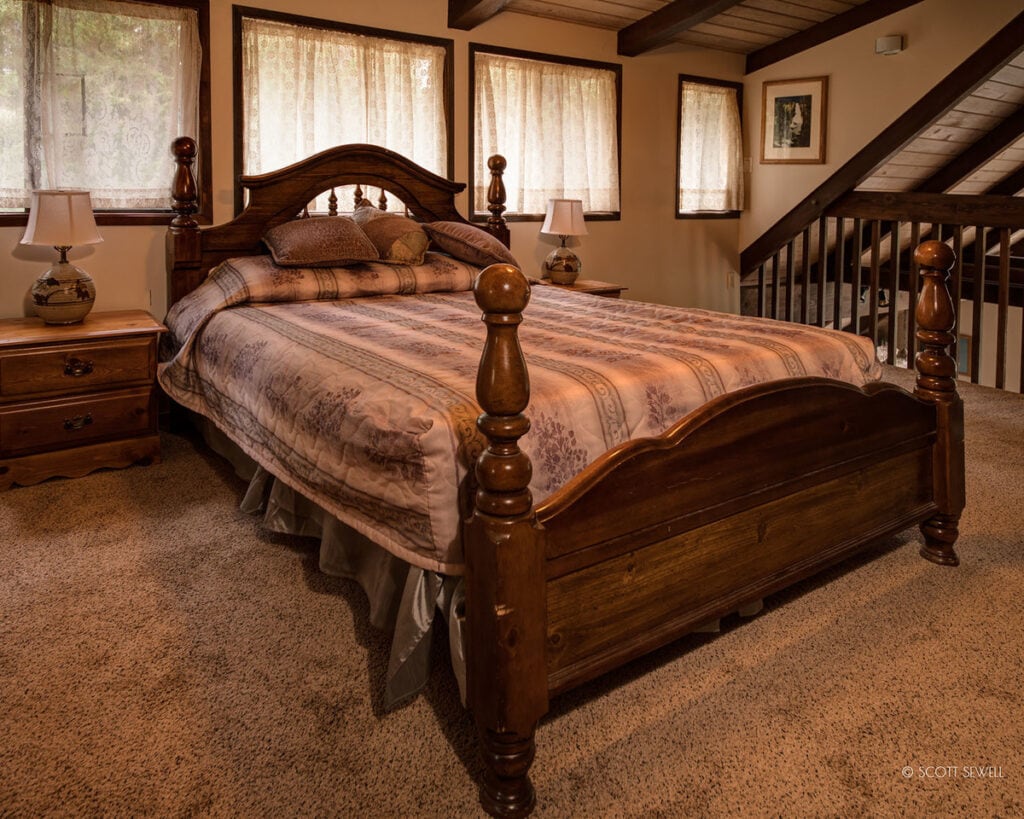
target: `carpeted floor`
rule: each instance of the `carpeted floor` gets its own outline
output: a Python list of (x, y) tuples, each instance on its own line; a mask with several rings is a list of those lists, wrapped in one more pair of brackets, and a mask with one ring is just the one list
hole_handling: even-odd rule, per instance
[[(243, 486), (224, 465), (187, 437), (167, 434), (162, 464), (13, 489), (0, 497), (0, 816), (477, 816), (475, 737), (438, 644), (431, 684), (421, 696), (390, 714), (380, 709), (388, 641), (368, 625), (366, 603), (355, 584), (319, 574), (313, 543), (266, 534), (237, 508)], [(917, 531), (767, 601), (765, 611), (748, 621), (728, 620), (719, 635), (696, 635), (555, 701), (540, 729), (534, 773), (540, 816), (1021, 816), (1024, 805), (1024, 397), (967, 387), (968, 507), (962, 523), (959, 569), (939, 568), (917, 557)]]

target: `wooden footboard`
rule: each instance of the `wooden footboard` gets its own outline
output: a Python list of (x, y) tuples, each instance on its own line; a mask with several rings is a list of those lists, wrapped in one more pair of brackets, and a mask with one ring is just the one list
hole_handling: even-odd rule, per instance
[(612, 450), (536, 508), (528, 490), (530, 463), (517, 444), (527, 430), (528, 376), (515, 332), (530, 291), (516, 268), (498, 265), (482, 272), (476, 294), (489, 330), (476, 386), (483, 413), (478, 424), (490, 444), (478, 463), (476, 509), (467, 526), (467, 696), (479, 729), (487, 772), (480, 801), (491, 814), (508, 816), (529, 814), (534, 798), (528, 777), (535, 727), (552, 695), (664, 644), (715, 617), (790, 584), (874, 542), (918, 523), (925, 537), (924, 556), (938, 563), (956, 564), (953, 545), (964, 500), (962, 409), (956, 390), (954, 362), (948, 354), (955, 318), (945, 279), (954, 258), (946, 245), (931, 241), (916, 252), (925, 282), (918, 308), (918, 382), (914, 396), (894, 385), (878, 384), (861, 389), (819, 378), (789, 379), (722, 396), (657, 438), (632, 441)]

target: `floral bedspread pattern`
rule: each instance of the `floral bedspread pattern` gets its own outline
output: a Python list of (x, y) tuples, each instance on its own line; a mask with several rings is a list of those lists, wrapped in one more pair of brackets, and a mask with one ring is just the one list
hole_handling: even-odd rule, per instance
[[(483, 445), (476, 428), (475, 378), (485, 330), (469, 287), (474, 271), (442, 255), (415, 269), (381, 265), (319, 269), (277, 268), (263, 256), (225, 262), (203, 285), (172, 308), (159, 380), (172, 399), (210, 418), (248, 454), (276, 476), (399, 557), (428, 570), (458, 575), (463, 570), (458, 520), (471, 464)], [(531, 377), (530, 432), (520, 441), (534, 465), (531, 490), (540, 501), (611, 447), (633, 438), (659, 434), (690, 411), (718, 395), (764, 381), (814, 374), (861, 385), (881, 374), (870, 340), (850, 334), (761, 319), (583, 295), (536, 286), (519, 332)]]

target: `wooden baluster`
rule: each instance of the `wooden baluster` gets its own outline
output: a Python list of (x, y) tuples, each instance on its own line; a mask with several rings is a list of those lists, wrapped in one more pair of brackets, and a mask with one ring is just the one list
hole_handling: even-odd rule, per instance
[(934, 498), (938, 512), (920, 525), (925, 542), (920, 551), (927, 560), (943, 565), (957, 565), (959, 560), (954, 549), (960, 516), (965, 504), (963, 406), (957, 391), (956, 363), (948, 351), (957, 342), (953, 330), (956, 325), (955, 310), (947, 284), (949, 269), (955, 261), (953, 251), (941, 241), (927, 241), (918, 247), (914, 254), (923, 282), (916, 306), (917, 338), (920, 350), (915, 359), (917, 373), (915, 395), (933, 404), (937, 414), (937, 434), (933, 457)]
[(888, 365), (894, 365), (896, 361), (897, 344), (904, 339), (897, 339), (900, 312), (899, 293), (900, 260), (901, 256), (900, 243), (900, 221), (895, 221), (890, 224), (890, 250), (888, 296), (888, 328), (887, 336), (888, 352), (887, 361)]
[(811, 226), (809, 226), (803, 231), (802, 242), (801, 289), (800, 312), (800, 323), (805, 324), (809, 324), (810, 286)]
[(1004, 227), (999, 229), (999, 257), (997, 319), (996, 388), (1005, 389), (1006, 363), (1010, 277), (1010, 230)]
[(386, 193), (382, 187), (378, 200), (378, 208), (382, 211), (388, 211), (388, 201)]
[(843, 281), (845, 273), (845, 262), (844, 258), (845, 242), (844, 217), (837, 217), (836, 222), (835, 251), (835, 263), (833, 267), (834, 280), (833, 285), (833, 329), (842, 329), (842, 299)]
[[(916, 221), (911, 224), (911, 247), (915, 249), (911, 259), (908, 282), (908, 297), (911, 301), (918, 295), (920, 284), (920, 275), (916, 252), (921, 242), (921, 224)], [(916, 311), (911, 304), (907, 319), (907, 361), (906, 366), (909, 370), (914, 367), (916, 344)]]
[(354, 200), (354, 209), (358, 207), (364, 198), (364, 193), (361, 185), (357, 183), (355, 187), (353, 198)]
[(477, 725), (485, 768), (480, 804), (493, 816), (524, 816), (532, 810), (536, 798), (528, 774), (534, 755), (534, 735), (539, 718), (548, 710), (548, 696), (545, 654), (546, 628), (544, 554), (529, 487), (532, 470), (529, 458), (519, 449), (518, 440), (530, 427), (524, 412), (529, 400), (529, 379), (516, 332), (531, 291), (525, 277), (512, 265), (496, 264), (483, 269), (473, 288), (488, 331), (477, 377), (477, 398), (483, 411), (476, 424), (488, 442), (477, 462), (475, 508), (465, 528), (466, 572), (467, 700)]
[(862, 257), (863, 253), (863, 224), (861, 218), (854, 218), (853, 223), (851, 258), (851, 298), (850, 323), (847, 329), (854, 334), (860, 334), (860, 315), (859, 310)]
[(986, 235), (987, 231), (984, 226), (978, 225), (975, 229), (975, 236), (973, 244), (974, 253), (972, 307), (972, 336), (970, 373), (972, 383), (979, 383), (981, 366), (981, 356), (983, 337), (984, 308), (986, 284)]
[(328, 212), (329, 216), (336, 216), (338, 212), (338, 199), (335, 188), (332, 188), (328, 198)]
[(765, 311), (766, 273), (766, 263), (762, 262), (758, 267), (758, 284), (757, 307), (757, 317), (765, 317), (766, 313)]
[(793, 322), (793, 308), (795, 284), (795, 238), (789, 241), (786, 246), (786, 268), (785, 291), (785, 300), (784, 317), (787, 322)]
[(825, 288), (828, 270), (827, 259), (828, 245), (827, 241), (828, 225), (827, 217), (823, 215), (819, 218), (818, 239), (818, 272), (816, 297), (817, 295), (817, 324), (820, 328), (825, 326)]
[(771, 301), (771, 312), (770, 317), (776, 320), (779, 316), (778, 304), (779, 294), (779, 280), (780, 254), (777, 250), (772, 257)]
[(871, 222), (870, 258), (869, 267), (869, 297), (868, 301), (869, 307), (868, 320), (870, 337), (873, 343), (878, 344), (879, 309), (878, 298), (880, 287), (881, 223), (876, 219)]

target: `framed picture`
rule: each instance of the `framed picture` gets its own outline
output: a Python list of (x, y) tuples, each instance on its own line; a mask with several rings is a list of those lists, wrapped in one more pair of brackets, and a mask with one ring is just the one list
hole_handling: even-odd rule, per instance
[(820, 164), (825, 162), (828, 77), (763, 82), (763, 106), (761, 163)]

